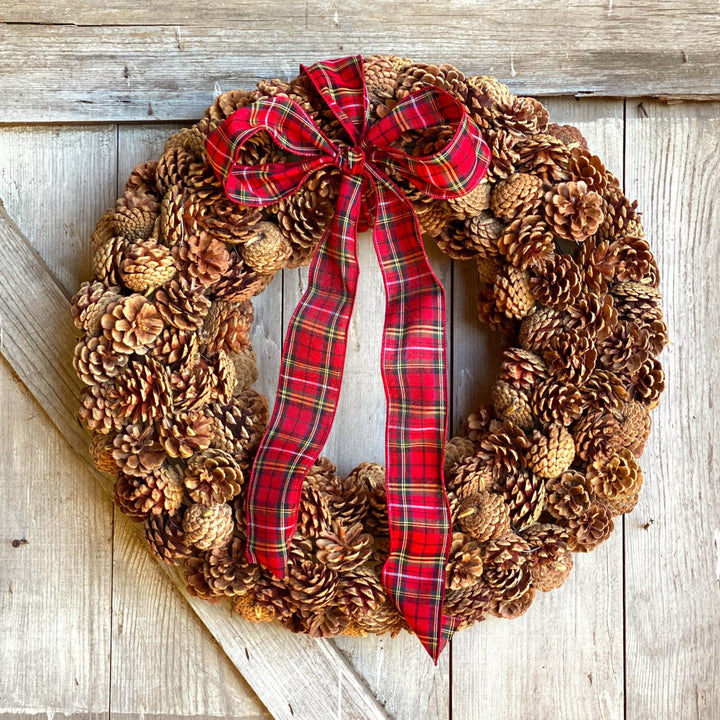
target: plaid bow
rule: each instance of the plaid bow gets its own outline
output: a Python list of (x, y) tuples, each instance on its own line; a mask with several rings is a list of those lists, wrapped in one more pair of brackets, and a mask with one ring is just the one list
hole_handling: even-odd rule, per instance
[[(247, 499), (248, 557), (282, 578), (286, 569), (288, 545), (294, 535), (303, 480), (326, 442), (335, 414), (346, 353), (346, 340), (358, 279), (356, 240), (365, 216), (373, 218), (373, 241), (387, 293), (381, 365), (387, 400), (386, 437), (386, 485), (391, 551), (382, 571), (383, 584), (412, 629), (436, 662), (454, 627), (454, 620), (442, 614), (446, 560), (451, 540), (451, 524), (443, 480), (444, 445), (447, 419), (444, 292), (427, 261), (418, 224), (411, 204), (389, 177), (397, 173), (426, 196), (445, 199), (467, 194), (481, 181), (489, 161), (489, 151), (462, 103), (443, 90), (429, 85), (408, 95), (388, 115), (370, 127), (361, 56), (323, 62), (301, 68), (349, 136), (351, 145), (337, 144), (328, 139), (298, 104), (283, 96), (262, 98), (230, 115), (207, 139), (206, 150), (229, 199), (244, 205), (266, 206), (297, 190), (310, 173), (330, 164), (342, 170), (336, 212), (311, 261), (309, 284), (290, 321), (283, 350), (277, 398), (272, 416), (254, 463)], [(249, 166), (236, 163), (237, 153), (250, 136), (265, 130), (280, 147), (298, 157), (296, 161)], [(455, 130), (445, 147), (430, 156), (412, 157), (394, 146), (404, 132), (446, 125)]]

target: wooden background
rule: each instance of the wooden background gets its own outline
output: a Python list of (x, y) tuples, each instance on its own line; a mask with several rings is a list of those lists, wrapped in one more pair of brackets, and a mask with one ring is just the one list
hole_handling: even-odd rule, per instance
[[(716, 2), (539, 1), (433, 2), (268, 0), (118, 2), (9, 0), (0, 14), (0, 199), (51, 272), (28, 250), (9, 223), (0, 241), (0, 391), (0, 719), (59, 718), (397, 718), (401, 720), (539, 720), (720, 718), (720, 469), (713, 445), (718, 436), (720, 295), (720, 8)], [(249, 86), (260, 77), (293, 76), (299, 62), (355, 52), (388, 52), (453, 63), (469, 73), (494, 73), (518, 92), (544, 96), (554, 121), (576, 124), (643, 209), (644, 224), (661, 267), (665, 309), (673, 341), (662, 357), (670, 385), (654, 418), (654, 431), (642, 461), (646, 479), (639, 506), (597, 552), (576, 558), (576, 568), (564, 588), (538, 598), (527, 615), (513, 622), (491, 620), (458, 635), (435, 669), (412, 637), (314, 642), (270, 632), (187, 603), (138, 540), (133, 526), (118, 514), (80, 455), (61, 402), (52, 404), (53, 368), (42, 346), (23, 351), (16, 339), (23, 332), (63, 348), (65, 300), (89, 274), (89, 234), (135, 164), (157, 156), (168, 133), (200, 114), (218, 90)], [(365, 237), (361, 249), (362, 277), (340, 410), (327, 453), (345, 471), (361, 460), (382, 461), (383, 394), (377, 367), (383, 300), (379, 275)], [(432, 252), (433, 263), (448, 289), (454, 420), (483, 400), (496, 370), (496, 344), (475, 322), (473, 271)], [(284, 322), (302, 291), (304, 271), (287, 271), (256, 301), (255, 345), (263, 365), (259, 388), (273, 394)]]

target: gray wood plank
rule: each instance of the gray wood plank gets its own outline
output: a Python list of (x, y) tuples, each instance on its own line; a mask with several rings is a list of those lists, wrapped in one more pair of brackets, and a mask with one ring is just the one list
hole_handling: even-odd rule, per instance
[(628, 719), (716, 718), (720, 709), (720, 593), (720, 501), (717, 491), (720, 462), (714, 446), (720, 436), (718, 376), (720, 372), (718, 347), (720, 291), (716, 273), (720, 264), (720, 213), (717, 202), (720, 185), (720, 108), (719, 104), (668, 106), (645, 102), (642, 108), (627, 102), (627, 186), (640, 200), (645, 228), (660, 265), (664, 307), (673, 342), (661, 356), (668, 378), (668, 389), (654, 415), (653, 432), (641, 462), (646, 478), (638, 507), (626, 523), (627, 637), (627, 715)]
[[(491, 618), (455, 636), (452, 648), (453, 686), (453, 720), (527, 717), (529, 703), (536, 720), (567, 720), (590, 717), (617, 720), (623, 717), (623, 576), (622, 531), (618, 528), (609, 540), (589, 556), (575, 556), (575, 569), (563, 587), (550, 593), (539, 593), (527, 614), (512, 621)], [(462, 269), (455, 275), (454, 362), (456, 420), (474, 409), (479, 401), (486, 402), (499, 366), (498, 342), (485, 331), (478, 336), (474, 301), (478, 290), (473, 269)], [(588, 138), (591, 150), (601, 156), (609, 169), (622, 177), (623, 161), (623, 101), (555, 99), (546, 102), (553, 121), (577, 125)]]
[[(285, 720), (298, 716), (322, 720), (335, 718), (338, 712), (350, 720), (379, 720), (387, 717), (385, 711), (334, 646), (303, 636), (289, 637), (287, 632), (273, 623), (243, 623), (228, 609), (189, 597), (184, 591), (184, 582), (175, 569), (164, 568), (198, 615), (251, 685), (273, 716)], [(92, 470), (85, 434), (74, 421), (80, 386), (71, 365), (73, 327), (68, 302), (39, 256), (2, 208), (0, 212), (0, 240), (4, 253), (4, 264), (0, 265), (0, 324), (3, 328), (2, 353), (71, 446), (88, 463), (88, 468), (109, 493), (111, 481)]]
[(40, 3), (12, 0), (2, 15), (9, 21), (0, 25), (0, 122), (98, 121), (102, 120), (133, 121), (190, 119), (199, 116), (212, 99), (213, 88), (250, 87), (258, 78), (296, 75), (298, 63), (358, 52), (398, 53), (424, 61), (453, 63), (470, 74), (495, 74), (520, 93), (533, 94), (720, 96), (720, 10), (713, 0), (696, 0), (689, 6), (663, 0), (639, 2), (534, 2), (440, 3), (419, 5), (408, 0), (351, 0), (341, 5), (331, 0), (302, 4), (245, 2), (229, 6), (209, 2), (145, 4)]

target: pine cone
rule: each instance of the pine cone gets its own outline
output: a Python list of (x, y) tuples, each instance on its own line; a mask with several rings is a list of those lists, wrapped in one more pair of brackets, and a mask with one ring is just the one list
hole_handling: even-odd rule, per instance
[(205, 556), (202, 571), (209, 588), (217, 595), (236, 596), (245, 594), (251, 591), (260, 574), (260, 568), (256, 565), (249, 563), (245, 555), (245, 544), (240, 538), (234, 537), (228, 545), (210, 550)]
[(601, 240), (593, 236), (578, 246), (574, 258), (581, 271), (585, 285), (590, 292), (599, 293), (604, 293), (613, 281), (615, 276), (617, 265), (617, 246), (606, 240)]
[(604, 367), (618, 374), (626, 376), (634, 375), (646, 361), (650, 354), (649, 336), (647, 330), (632, 322), (619, 321), (612, 332), (604, 339), (599, 348), (599, 363)]
[(149, 292), (170, 280), (175, 274), (176, 270), (173, 260), (168, 249), (151, 240), (145, 240), (131, 245), (126, 249), (120, 269), (120, 277), (125, 286), (137, 292)]
[(296, 605), (292, 599), (286, 583), (277, 579), (268, 573), (262, 572), (255, 586), (254, 593), (254, 602), (256, 611), (271, 619), (281, 619), (289, 616), (296, 610)]
[(579, 147), (572, 149), (568, 168), (574, 180), (585, 182), (589, 190), (594, 191), (602, 195), (605, 192), (607, 184), (607, 172), (605, 167), (600, 158), (592, 154), (588, 151)]
[(197, 334), (184, 330), (180, 330), (168, 325), (159, 336), (149, 354), (158, 362), (175, 370), (184, 365), (194, 365), (199, 357), (199, 347)]
[(112, 453), (114, 448), (114, 437), (105, 434), (93, 433), (89, 448), (89, 452), (97, 469), (101, 472), (110, 475), (116, 475), (118, 468)]
[(189, 411), (166, 416), (155, 422), (158, 428), (160, 443), (169, 457), (174, 458), (190, 458), (194, 454), (207, 449), (210, 445), (212, 437), (211, 424), (207, 416), (197, 411)]
[(491, 159), (485, 176), (489, 182), (496, 183), (514, 173), (522, 160), (518, 151), (518, 137), (512, 133), (504, 130), (489, 130), (484, 133), (484, 138), (490, 150)]
[(375, 609), (362, 616), (357, 621), (361, 628), (370, 633), (380, 635), (389, 633), (392, 637), (396, 636), (406, 625), (404, 620), (400, 615), (395, 605), (389, 598), (385, 597), (382, 603)]
[(492, 193), (490, 207), (495, 216), (509, 222), (521, 215), (528, 216), (538, 207), (543, 196), (543, 182), (539, 177), (525, 173), (514, 173), (496, 184)]
[(617, 262), (616, 279), (621, 282), (632, 281), (654, 285), (657, 272), (657, 267), (648, 243), (643, 237), (627, 235), (613, 242)]
[[(213, 297), (228, 302), (241, 303), (262, 292), (272, 279), (273, 275), (260, 275), (251, 268), (246, 266), (239, 253), (233, 253), (230, 257), (230, 264), (227, 271), (212, 288)], [(288, 267), (292, 267), (289, 262)]]
[(582, 289), (582, 277), (580, 269), (573, 259), (568, 255), (553, 254), (546, 258), (545, 262), (531, 270), (530, 285), (533, 294), (539, 302), (548, 307), (564, 309), (575, 301)]
[(583, 397), (581, 393), (576, 387), (557, 381), (552, 377), (535, 384), (530, 399), (530, 405), (533, 415), (545, 424), (556, 423), (563, 426), (568, 426), (582, 414), (584, 407)]
[(446, 567), (446, 587), (452, 590), (473, 586), (483, 573), (483, 561), (481, 555), (480, 547), (477, 542), (467, 537), (462, 532), (453, 534), (452, 542)]
[(332, 517), (327, 500), (320, 490), (317, 483), (306, 478), (302, 490), (297, 519), (297, 531), (308, 538), (316, 538), (326, 532), (330, 532)]
[(239, 108), (244, 107), (252, 102), (256, 99), (257, 92), (238, 89), (223, 93), (217, 96), (211, 106), (206, 109), (205, 116), (213, 120), (221, 121), (235, 112)]
[(150, 356), (141, 361), (133, 361), (116, 380), (114, 385), (108, 392), (108, 398), (112, 412), (118, 417), (133, 423), (147, 424), (152, 420), (162, 417), (172, 406), (172, 399), (167, 371)]
[(639, 369), (632, 386), (634, 399), (640, 402), (650, 410), (654, 409), (658, 405), (660, 396), (663, 392), (665, 388), (665, 374), (659, 361), (653, 358), (648, 358)]
[(333, 517), (341, 522), (347, 529), (356, 523), (363, 523), (369, 507), (369, 492), (363, 483), (357, 481), (355, 477), (342, 478), (334, 474), (318, 485), (326, 498)]
[(130, 476), (121, 472), (118, 476), (114, 488), (114, 499), (116, 504), (122, 512), (138, 522), (144, 520), (150, 515), (157, 515), (162, 513), (173, 514), (180, 507), (184, 494), (182, 486), (179, 482), (176, 474), (168, 468), (160, 468), (141, 478)]
[(573, 426), (572, 431), (575, 442), (577, 455), (583, 460), (588, 462), (595, 456), (611, 453), (617, 447), (623, 447), (617, 440), (620, 436), (620, 420), (607, 408), (599, 408), (580, 417)]
[(501, 420), (507, 420), (524, 429), (532, 427), (533, 423), (532, 411), (527, 393), (502, 380), (498, 379), (493, 386), (491, 393), (491, 403), (497, 416)]
[(535, 309), (536, 298), (533, 294), (528, 271), (518, 269), (511, 264), (501, 269), (495, 282), (494, 293), (498, 309), (510, 318), (521, 319), (531, 314)]
[(518, 597), (512, 600), (496, 599), (492, 601), (488, 610), (490, 614), (499, 617), (506, 619), (514, 619), (523, 615), (529, 608), (535, 596), (535, 589), (529, 586), (526, 591)]
[(336, 598), (339, 606), (352, 618), (360, 622), (365, 615), (378, 609), (384, 601), (386, 596), (379, 577), (375, 572), (366, 567), (358, 567), (352, 570), (346, 571), (339, 575), (339, 585)]
[(158, 313), (168, 323), (179, 329), (190, 331), (195, 331), (203, 324), (203, 320), (210, 307), (210, 301), (204, 294), (204, 288), (193, 281), (188, 280), (185, 276), (180, 276), (168, 283), (157, 291), (154, 298)]
[(495, 480), (505, 475), (514, 473), (526, 466), (526, 460), (525, 453), (529, 446), (528, 439), (521, 428), (507, 421), (503, 423), (492, 421), (490, 425), (490, 432), (479, 441), (479, 449), (477, 456), (488, 468)]
[(608, 500), (603, 503), (613, 517), (629, 513), (633, 511), (639, 500), (639, 494), (618, 498), (614, 500)]
[(117, 466), (125, 475), (143, 477), (150, 474), (155, 470), (159, 469), (166, 459), (166, 455), (157, 439), (153, 426), (145, 426), (137, 424), (131, 424), (126, 426), (122, 432), (115, 437), (113, 455)]
[(304, 560), (296, 564), (291, 562), (287, 575), (283, 581), (290, 591), (290, 596), (297, 609), (307, 612), (317, 611), (329, 605), (334, 600), (339, 586), (337, 573), (327, 565), (309, 560)]
[(601, 239), (620, 237), (628, 233), (638, 218), (637, 209), (637, 201), (631, 203), (620, 190), (619, 185), (609, 185), (603, 195), (602, 209), (604, 218), (598, 230), (598, 234)]
[(320, 535), (316, 540), (318, 560), (337, 572), (342, 572), (354, 569), (366, 561), (370, 557), (373, 541), (371, 534), (363, 533), (363, 525), (359, 521), (347, 529), (341, 524), (334, 520), (331, 528)]
[(389, 112), (390, 106), (394, 105), (398, 84), (399, 70), (409, 61), (395, 56), (374, 55), (364, 59), (364, 70), (366, 90), (371, 111), (379, 117), (383, 117)]
[(465, 628), (477, 622), (484, 620), (490, 606), (492, 598), (492, 591), (480, 577), (473, 585), (455, 590), (448, 590), (445, 595), (444, 613), (459, 620), (458, 630)]
[(509, 509), (500, 495), (484, 491), (481, 491), (465, 498), (459, 505), (456, 515), (457, 524), (463, 532), (479, 542), (484, 543), (491, 539), (503, 536), (510, 529), (510, 518)]
[(504, 537), (489, 541), (483, 548), (483, 559), (484, 565), (483, 578), (496, 598), (506, 601), (515, 600), (527, 592), (531, 582), (530, 568), (527, 562), (530, 550), (529, 546), (519, 535), (509, 534)]
[(97, 281), (85, 282), (81, 285), (79, 291), (71, 298), (71, 308), (75, 326), (89, 335), (95, 335), (101, 332), (100, 321), (108, 305), (120, 299), (119, 288), (115, 287), (107, 287), (104, 283)]
[(595, 368), (598, 353), (595, 345), (588, 333), (583, 331), (569, 330), (562, 334), (558, 334), (551, 337), (543, 355), (549, 370), (558, 380), (580, 386), (591, 374)]
[(170, 374), (169, 382), (172, 393), (172, 404), (175, 412), (187, 412), (203, 410), (210, 401), (215, 389), (214, 384), (217, 379), (206, 362), (201, 360), (193, 364), (189, 362)]
[(228, 270), (230, 266), (230, 256), (224, 244), (216, 240), (205, 232), (201, 232), (197, 235), (192, 235), (186, 238), (184, 242), (173, 247), (173, 253), (176, 261), (184, 270), (191, 279), (206, 287), (216, 283)]
[(505, 227), (497, 242), (498, 251), (514, 266), (524, 270), (529, 269), (541, 269), (547, 261), (554, 256), (555, 242), (551, 231), (540, 215), (523, 215)]
[(188, 174), (190, 166), (194, 159), (188, 151), (181, 147), (175, 146), (168, 149), (162, 156), (158, 162), (156, 169), (156, 184), (161, 193), (166, 193), (170, 188), (182, 189), (185, 184), (185, 179)]
[(93, 254), (92, 261), (92, 274), (95, 279), (104, 283), (108, 286), (118, 286), (121, 284), (120, 277), (120, 268), (124, 255), (125, 251), (130, 244), (128, 240), (122, 237), (117, 236), (112, 238), (96, 249)]
[(570, 151), (562, 141), (549, 134), (539, 133), (517, 143), (515, 150), (518, 156), (517, 163), (518, 170), (540, 177), (544, 183), (550, 184), (564, 181), (570, 177), (569, 168)]
[(580, 388), (584, 408), (595, 407), (601, 410), (612, 408), (619, 409), (629, 397), (628, 392), (621, 377), (611, 372), (601, 369), (596, 369), (589, 377)]
[(90, 238), (93, 254), (100, 248), (110, 241), (116, 235), (114, 219), (115, 209), (111, 208), (105, 212), (97, 223)]
[(90, 431), (96, 433), (106, 434), (120, 429), (122, 425), (120, 420), (113, 411), (108, 400), (107, 392), (109, 385), (93, 385), (83, 389), (80, 394), (80, 405), (78, 411), (78, 418), (84, 427)]
[(602, 199), (598, 193), (588, 189), (587, 184), (583, 181), (568, 181), (560, 184), (545, 194), (545, 213), (547, 222), (557, 235), (562, 238), (580, 243), (595, 233), (603, 220)]
[(140, 355), (147, 353), (163, 329), (164, 324), (155, 306), (143, 296), (138, 294), (133, 294), (108, 305), (101, 319), (101, 325), (104, 331), (104, 336), (112, 343), (112, 347), (117, 353), (130, 354), (134, 353)]
[(575, 455), (575, 447), (572, 436), (563, 426), (556, 424), (550, 424), (544, 433), (533, 431), (532, 442), (527, 452), (527, 459), (528, 467), (537, 475), (543, 478), (550, 479), (556, 478), (569, 467)]
[(208, 550), (224, 546), (230, 541), (234, 528), (232, 508), (227, 504), (208, 505), (194, 504), (188, 507), (183, 518), (183, 526), (186, 542), (201, 550)]
[(355, 484), (357, 487), (364, 488), (367, 494), (368, 509), (364, 519), (365, 530), (375, 536), (388, 536), (388, 524), (385, 485), (385, 471), (383, 467), (376, 463), (363, 462), (353, 469), (346, 478), (346, 482)]
[(188, 462), (184, 478), (184, 482), (190, 496), (194, 502), (206, 505), (221, 504), (230, 500), (240, 493), (244, 480), (243, 472), (230, 455), (222, 450), (211, 448), (193, 455)]
[(234, 611), (238, 613), (243, 619), (252, 622), (269, 622), (275, 620), (277, 616), (276, 612), (270, 607), (261, 606), (257, 604), (256, 592), (250, 591), (239, 596), (235, 596), (232, 602)]
[(292, 245), (275, 224), (270, 222), (262, 222), (254, 227), (254, 233), (242, 246), (241, 253), (245, 264), (261, 274), (272, 274), (284, 267), (292, 254)]
[(488, 212), (484, 212), (474, 217), (464, 220), (465, 236), (472, 247), (476, 250), (475, 254), (479, 253), (484, 257), (496, 255), (498, 251), (497, 246), (498, 241), (504, 229), (504, 224)]
[(539, 307), (533, 314), (523, 320), (519, 328), (518, 341), (522, 349), (528, 351), (539, 352), (548, 348), (552, 339), (563, 329), (563, 317), (560, 312), (552, 308)]
[(80, 340), (75, 347), (73, 365), (78, 376), (86, 385), (102, 385), (118, 375), (127, 364), (129, 356), (119, 352), (114, 348), (111, 339), (100, 337), (86, 337)]
[(584, 333), (596, 341), (604, 341), (615, 329), (618, 322), (618, 314), (615, 308), (612, 294), (606, 294), (602, 296), (585, 294), (581, 294), (567, 310), (566, 327)]
[(523, 532), (522, 536), (530, 547), (529, 560), (533, 587), (543, 592), (548, 592), (561, 586), (570, 574), (573, 566), (572, 554), (567, 545), (566, 539), (567, 535), (559, 526), (551, 524), (535, 524)]
[(482, 75), (484, 76), (473, 76), (465, 79), (469, 89), (468, 98), (468, 106), (475, 104), (483, 107), (492, 104), (497, 104), (511, 101), (512, 95), (507, 86), (499, 81), (495, 77)]
[(449, 473), (447, 479), (447, 488), (459, 497), (467, 497), (476, 493), (483, 491), (492, 480), (494, 467), (492, 462), (488, 462), (488, 457), (468, 456), (463, 462), (457, 464)]
[(591, 505), (588, 511), (584, 515), (558, 520), (568, 530), (568, 546), (572, 552), (588, 552), (593, 550), (608, 538), (614, 529), (614, 523), (609, 509), (604, 505), (597, 503)]
[(588, 512), (592, 503), (590, 486), (583, 474), (574, 470), (568, 470), (556, 478), (549, 481), (546, 486), (546, 496), (547, 500), (546, 507), (550, 514), (558, 520), (581, 516)]
[(578, 128), (567, 124), (563, 125), (553, 123), (549, 124), (546, 132), (558, 139), (566, 145), (573, 147), (577, 146), (584, 150), (587, 150), (587, 142)]
[(510, 522), (514, 529), (519, 531), (535, 522), (545, 507), (546, 493), (544, 481), (539, 477), (528, 471), (524, 470), (512, 475), (508, 475), (496, 480), (492, 487), (492, 491), (502, 497), (509, 511)]
[(608, 458), (598, 457), (588, 464), (587, 473), (587, 480), (596, 497), (607, 500), (613, 500), (630, 497), (638, 494), (642, 485), (643, 478), (641, 470), (633, 454), (627, 448), (623, 448)]
[(181, 560), (189, 556), (191, 551), (186, 542), (182, 526), (182, 519), (179, 513), (171, 514), (166, 513), (150, 514), (145, 521), (145, 536), (153, 553), (160, 561), (170, 564), (176, 564)]
[(460, 100), (464, 100), (467, 95), (467, 85), (465, 76), (453, 66), (448, 64), (436, 65), (418, 62), (409, 62), (403, 66), (399, 73), (399, 84), (395, 96), (398, 101), (404, 99), (407, 95), (428, 85), (432, 85), (447, 91)]
[[(228, 244), (240, 244), (249, 241), (254, 235), (263, 219), (263, 215), (260, 209), (248, 206), (243, 206), (223, 198), (209, 206), (208, 210), (199, 216), (197, 222), (199, 229), (205, 231), (215, 239)], [(244, 150), (258, 149), (260, 153), (267, 152), (269, 157), (271, 143), (269, 136), (265, 134), (268, 139), (268, 147), (252, 146), (246, 143)], [(257, 138), (264, 133), (259, 133), (252, 138)]]
[(235, 367), (235, 374), (237, 381), (235, 391), (236, 396), (249, 389), (258, 380), (257, 356), (250, 342), (237, 353), (231, 354), (231, 359)]
[(492, 185), (486, 181), (482, 181), (470, 192), (458, 197), (451, 198), (447, 201), (453, 215), (459, 219), (473, 218), (478, 216), (490, 207), (490, 200), (492, 192)]
[(444, 471), (446, 476), (450, 475), (458, 465), (469, 459), (475, 453), (474, 443), (467, 437), (456, 436), (447, 441), (445, 446), (444, 465)]
[(547, 378), (547, 367), (540, 356), (532, 352), (515, 347), (504, 350), (500, 368), (499, 379), (503, 380), (520, 390), (531, 391), (537, 383)]

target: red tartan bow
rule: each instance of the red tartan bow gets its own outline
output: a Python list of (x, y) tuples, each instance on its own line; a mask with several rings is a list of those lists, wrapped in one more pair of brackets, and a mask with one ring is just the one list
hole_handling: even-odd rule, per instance
[[(286, 335), (274, 412), (256, 458), (247, 494), (248, 557), (282, 578), (286, 570), (288, 545), (294, 535), (303, 480), (325, 444), (334, 418), (345, 360), (347, 331), (357, 286), (356, 242), (363, 201), (374, 219), (373, 239), (387, 294), (381, 365), (387, 400), (386, 437), (386, 486), (391, 550), (383, 569), (383, 584), (433, 659), (437, 659), (454, 628), (454, 621), (442, 614), (446, 561), (451, 541), (451, 524), (443, 480), (443, 458), (447, 418), (444, 291), (427, 262), (419, 226), (411, 204), (388, 176), (397, 172), (425, 195), (446, 199), (468, 194), (483, 178), (490, 153), (462, 103), (446, 92), (430, 85), (407, 96), (384, 118), (367, 128), (368, 108), (361, 57), (350, 57), (301, 67), (352, 140), (352, 146), (340, 146), (328, 139), (299, 105), (286, 97), (263, 98), (235, 112), (206, 139), (209, 158), (229, 198), (243, 205), (266, 206), (297, 190), (309, 174), (328, 164), (342, 169), (336, 212), (311, 262), (309, 285), (293, 315)], [(301, 158), (294, 162), (247, 166), (236, 163), (239, 149), (253, 134), (265, 130), (280, 147)], [(413, 157), (393, 146), (407, 130), (421, 130), (439, 125), (451, 126), (455, 133), (443, 148), (431, 156)]]

